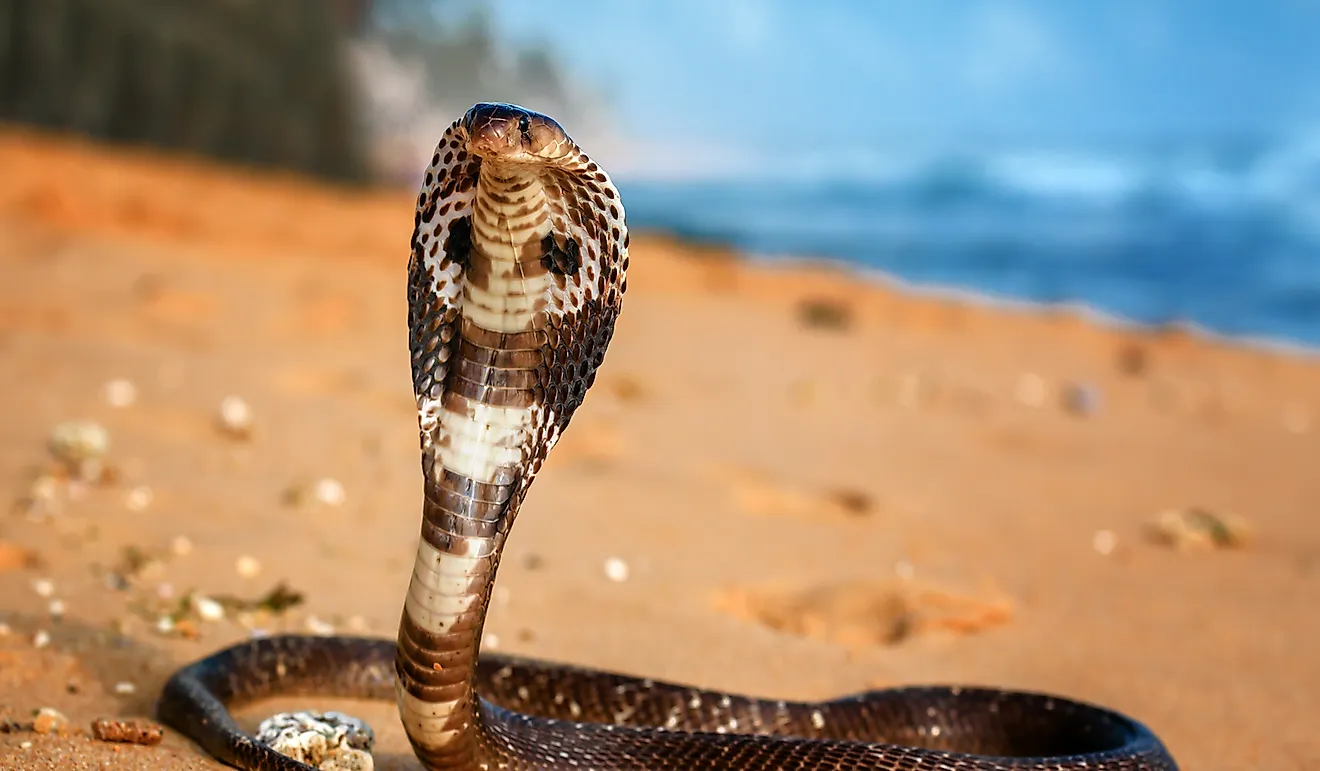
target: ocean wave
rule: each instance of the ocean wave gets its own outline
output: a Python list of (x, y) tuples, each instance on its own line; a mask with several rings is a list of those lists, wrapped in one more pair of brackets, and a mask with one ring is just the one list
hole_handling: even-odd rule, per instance
[(962, 288), (1034, 302), (1077, 302), (1142, 323), (1189, 322), (1223, 333), (1265, 336), (1320, 346), (1320, 140), (1285, 144), (1187, 145), (1108, 154), (1044, 151), (933, 155), (899, 164), (856, 163), (846, 175), (800, 167), (727, 181), (622, 183), (632, 225), (670, 230), (689, 237), (726, 242), (754, 254), (827, 257), (920, 284)]

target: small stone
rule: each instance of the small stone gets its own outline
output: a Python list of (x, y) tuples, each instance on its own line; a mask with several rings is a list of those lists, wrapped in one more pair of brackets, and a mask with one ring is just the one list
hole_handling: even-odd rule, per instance
[(49, 598), (53, 596), (55, 589), (55, 585), (50, 579), (44, 578), (32, 580), (32, 589), (37, 595), (43, 598)]
[(261, 564), (256, 558), (245, 554), (237, 559), (235, 565), (236, 572), (243, 578), (252, 578), (258, 575), (261, 571)]
[(604, 571), (607, 578), (612, 581), (617, 582), (623, 582), (627, 580), (629, 576), (629, 566), (625, 561), (617, 557), (611, 557), (606, 560), (604, 564)]
[(30, 749), (34, 744), (30, 741), (22, 741), (19, 745), (20, 749), (25, 750)]
[(1113, 553), (1117, 545), (1117, 535), (1111, 530), (1103, 529), (1097, 531), (1094, 535), (1092, 541), (1093, 549), (1102, 556), (1108, 556)]
[(229, 395), (222, 400), (219, 409), (219, 425), (222, 431), (231, 437), (237, 439), (249, 439), (252, 433), (253, 421), (251, 409), (247, 402), (241, 397), (236, 395)]
[(1181, 551), (1244, 547), (1250, 542), (1252, 535), (1251, 529), (1245, 521), (1235, 515), (1194, 506), (1161, 512), (1149, 525), (1148, 531), (1152, 539), (1161, 544)]
[(217, 621), (223, 618), (225, 614), (224, 606), (215, 600), (201, 595), (197, 595), (192, 598), (192, 606), (195, 613), (204, 621)]
[(171, 543), (171, 551), (177, 556), (181, 557), (189, 555), (193, 550), (193, 544), (190, 539), (185, 536), (180, 535), (175, 537)]
[(313, 496), (320, 502), (330, 506), (339, 506), (346, 500), (346, 493), (341, 483), (331, 478), (322, 478), (313, 485)]
[(798, 321), (805, 327), (840, 331), (848, 330), (853, 324), (853, 311), (846, 301), (830, 298), (810, 298), (800, 301), (797, 310)]
[(33, 730), (37, 733), (43, 735), (54, 733), (61, 733), (68, 727), (68, 719), (57, 710), (51, 707), (42, 707), (38, 711), (33, 723)]
[(174, 619), (169, 616), (163, 615), (158, 617), (155, 626), (157, 632), (163, 635), (171, 634), (175, 628), (175, 624)]
[(66, 608), (64, 601), (57, 599), (53, 599), (48, 605), (48, 612), (55, 620), (59, 620), (65, 614)]
[(484, 632), (482, 638), (482, 647), (489, 649), (498, 649), (500, 646), (500, 637), (494, 633)]
[(137, 396), (137, 389), (132, 381), (122, 378), (109, 381), (103, 386), (102, 395), (107, 404), (116, 408), (125, 408), (135, 403)]
[(57, 459), (71, 465), (77, 465), (90, 461), (97, 461), (104, 457), (109, 447), (109, 432), (99, 424), (89, 421), (68, 421), (57, 425), (52, 431), (48, 444), (51, 454)]
[(335, 628), (332, 624), (321, 619), (315, 616), (308, 616), (305, 622), (306, 628), (313, 634), (325, 636), (329, 636), (335, 634)]
[(1088, 384), (1075, 382), (1067, 384), (1062, 393), (1062, 405), (1066, 411), (1078, 416), (1089, 416), (1098, 411), (1101, 399), (1100, 393), (1098, 389)]
[(91, 727), (93, 735), (97, 740), (105, 742), (128, 743), (149, 746), (159, 744), (163, 737), (163, 728), (152, 721), (134, 718), (130, 719), (102, 719), (94, 720)]
[(196, 624), (189, 619), (184, 618), (179, 620), (173, 624), (173, 632), (188, 640), (197, 640), (200, 636), (200, 632)]
[(33, 634), (32, 643), (34, 648), (41, 649), (46, 647), (50, 644), (51, 640), (50, 634), (45, 630), (39, 630)]
[(114, 693), (118, 695), (131, 695), (136, 693), (136, 687), (134, 683), (127, 681), (119, 681), (114, 686)]
[(125, 505), (128, 510), (135, 512), (140, 512), (146, 509), (152, 502), (154, 498), (154, 494), (151, 488), (144, 485), (140, 485), (130, 490), (125, 497)]
[(1145, 348), (1135, 343), (1129, 343), (1120, 348), (1116, 360), (1118, 368), (1122, 373), (1131, 376), (1138, 376), (1144, 374), (1148, 368), (1148, 358)]

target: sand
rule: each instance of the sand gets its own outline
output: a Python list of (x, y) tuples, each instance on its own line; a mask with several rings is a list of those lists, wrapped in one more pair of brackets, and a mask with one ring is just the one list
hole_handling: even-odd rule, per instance
[[(826, 268), (751, 266), (723, 250), (638, 233), (625, 311), (599, 382), (534, 487), (510, 542), (486, 643), (513, 652), (772, 697), (817, 698), (903, 683), (972, 683), (1045, 690), (1102, 703), (1147, 721), (1188, 770), (1316, 768), (1320, 758), (1314, 718), (1320, 711), (1320, 517), (1320, 367), (1314, 358), (1246, 348), (1179, 330), (1118, 330), (1065, 311), (1012, 310), (917, 295)], [(0, 716), (19, 724), (0, 734), (0, 768), (219, 768), (172, 730), (159, 747), (105, 745), (84, 735), (96, 717), (150, 716), (154, 696), (172, 668), (261, 629), (336, 629), (393, 636), (418, 528), (419, 468), (404, 327), (404, 268), (413, 194), (335, 191), (298, 180), (9, 131), (0, 132), (0, 491), (14, 507), (0, 526)], [(46, 443), (58, 424), (94, 420), (110, 437), (99, 482), (61, 479)], [(283, 699), (243, 711), (250, 724), (278, 708), (337, 706), (367, 719), (378, 730), (378, 768), (416, 769), (391, 706)], [(306, 600), (283, 614), (196, 619), (197, 602), (169, 632), (157, 620), (186, 596), (257, 598), (283, 582)], [(1245, 543), (1171, 548), (1149, 532), (1160, 512), (1200, 507)], [(252, 413), (247, 437), (221, 429), (220, 404), (237, 395)], [(72, 731), (38, 734), (23, 727), (42, 706), (67, 715)]]

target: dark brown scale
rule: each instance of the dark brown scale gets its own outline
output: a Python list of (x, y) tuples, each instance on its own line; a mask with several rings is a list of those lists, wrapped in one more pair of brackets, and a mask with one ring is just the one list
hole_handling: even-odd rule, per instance
[[(1176, 765), (1157, 738), (1138, 722), (1108, 710), (1046, 695), (970, 688), (913, 688), (876, 691), (819, 703), (766, 701), (572, 666), (476, 652), (476, 645), (505, 539), (531, 482), (546, 460), (545, 448), (565, 430), (603, 363), (627, 285), (629, 233), (621, 226), (622, 208), (593, 199), (601, 189), (611, 203), (617, 199), (597, 165), (577, 150), (563, 164), (581, 163), (585, 172), (546, 169), (548, 208), (591, 234), (585, 245), (561, 233), (538, 243), (540, 253), (519, 256), (538, 267), (544, 257), (556, 286), (579, 300), (582, 306), (537, 314), (537, 329), (510, 334), (480, 329), (430, 292), (435, 275), (423, 265), (425, 242), (417, 233), (426, 207), (465, 205), (453, 196), (474, 186), (481, 163), (468, 161), (454, 123), (447, 143), (458, 166), (445, 168), (419, 201), (408, 273), (409, 337), (414, 392), (437, 400), (442, 410), (470, 417), (503, 397), (540, 405), (556, 419), (533, 427), (533, 444), (518, 448), (518, 462), (496, 468), (491, 482), (477, 481), (439, 466), (434, 451), (422, 453), (424, 484), (421, 540), (442, 554), (459, 556), (476, 566), (462, 578), (482, 603), (449, 618), (448, 627), (428, 632), (405, 612), (396, 641), (359, 638), (286, 636), (246, 641), (185, 667), (168, 680), (157, 705), (162, 718), (223, 762), (254, 771), (311, 771), (308, 767), (257, 743), (235, 724), (227, 707), (277, 695), (314, 694), (393, 700), (395, 680), (420, 700), (461, 703), (445, 720), (462, 740), (440, 748), (413, 747), (427, 769), (534, 771), (653, 769), (657, 771), (997, 771), (1175, 771)], [(442, 265), (473, 269), (472, 222), (466, 217), (450, 222)], [(484, 105), (468, 114), (517, 114), (508, 106)], [(422, 447), (448, 447), (449, 436), (422, 436)], [(591, 266), (584, 286), (575, 282), (583, 262)]]
[(543, 253), (540, 263), (545, 269), (558, 276), (566, 276), (575, 274), (580, 270), (582, 263), (580, 246), (576, 241), (570, 238), (564, 238), (562, 247), (553, 233), (547, 235), (541, 240)]
[(449, 223), (449, 234), (445, 241), (444, 248), (447, 258), (457, 263), (460, 267), (465, 269), (470, 265), (472, 249), (471, 220), (470, 216), (456, 219)]

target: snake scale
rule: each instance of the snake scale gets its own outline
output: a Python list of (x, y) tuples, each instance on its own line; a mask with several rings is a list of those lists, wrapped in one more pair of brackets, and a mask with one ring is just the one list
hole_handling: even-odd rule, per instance
[(1144, 725), (1112, 711), (1048, 695), (969, 687), (927, 687), (878, 690), (820, 703), (763, 700), (551, 663), (477, 651), (502, 549), (529, 486), (593, 382), (611, 339), (626, 287), (629, 241), (619, 194), (606, 173), (551, 118), (513, 105), (482, 102), (449, 127), (437, 146), (418, 196), (408, 280), (408, 309), (413, 385), (417, 402), (424, 487), (421, 533), (397, 640), (282, 635), (244, 642), (184, 667), (167, 682), (157, 707), (160, 717), (223, 762), (252, 771), (305, 771), (309, 768), (256, 741), (236, 725), (229, 708), (273, 695), (307, 694), (395, 699), (412, 748), (427, 770), (637, 770), (714, 771), (871, 769), (969, 771), (1007, 768), (1124, 771), (1177, 769), (1161, 743)]

